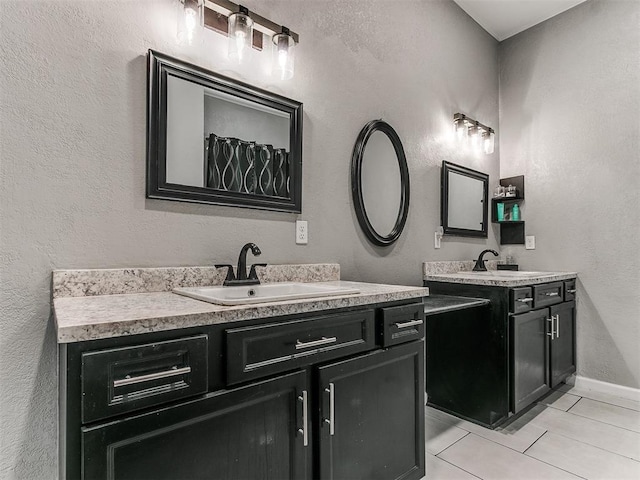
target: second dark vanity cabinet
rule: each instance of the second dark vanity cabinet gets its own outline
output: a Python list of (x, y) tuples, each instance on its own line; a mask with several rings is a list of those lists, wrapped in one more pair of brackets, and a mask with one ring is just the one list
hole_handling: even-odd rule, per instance
[[(459, 367), (461, 371), (492, 372), (483, 376), (482, 390), (476, 393), (473, 381), (457, 382), (437, 374), (427, 375), (428, 390), (434, 392), (434, 398), (429, 397), (430, 404), (461, 417), (491, 428), (496, 428), (532, 404), (576, 371), (575, 322), (575, 279), (514, 287), (429, 281), (425, 282), (433, 294), (459, 295), (490, 300), (488, 318), (478, 317), (484, 322), (474, 321), (471, 328), (478, 329), (469, 345), (474, 345), (475, 360)], [(437, 348), (427, 351), (429, 368), (435, 369), (438, 359), (431, 358), (451, 345), (448, 349), (459, 348), (460, 338), (467, 338), (458, 329), (455, 316), (450, 321), (431, 324), (427, 334), (439, 334), (438, 339), (430, 338)], [(479, 398), (489, 405), (483, 408), (460, 409), (464, 402), (452, 403), (447, 399)], [(447, 392), (446, 396), (437, 396), (440, 391)]]

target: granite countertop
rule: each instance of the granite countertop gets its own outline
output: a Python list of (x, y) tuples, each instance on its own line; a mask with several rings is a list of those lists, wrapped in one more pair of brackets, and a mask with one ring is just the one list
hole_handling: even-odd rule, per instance
[[(233, 306), (223, 306), (193, 299), (167, 291), (160, 291), (143, 293), (66, 296), (54, 298), (53, 303), (58, 343), (67, 343), (199, 326), (234, 322), (253, 319), (311, 312), (424, 297), (428, 295), (428, 288), (420, 287), (376, 284), (335, 280), (322, 283), (358, 289), (361, 293), (355, 294)], [(56, 276), (54, 271), (54, 285)]]
[(533, 272), (519, 271), (497, 270), (489, 270), (485, 272), (462, 271), (454, 273), (426, 273), (423, 278), (427, 281), (468, 284), (491, 286), (514, 287), (531, 285), (577, 278), (577, 272)]
[(431, 294), (424, 301), (425, 305), (424, 310), (426, 316), (432, 315), (486, 305), (490, 304), (489, 299), (484, 299), (445, 295)]

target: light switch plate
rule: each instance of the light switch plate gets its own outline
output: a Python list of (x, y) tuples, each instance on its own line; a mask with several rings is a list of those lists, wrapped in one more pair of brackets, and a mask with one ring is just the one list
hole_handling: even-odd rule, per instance
[(535, 248), (535, 236), (526, 236), (525, 239), (525, 249), (530, 250), (536, 249)]
[(296, 223), (296, 244), (308, 244), (308, 221), (297, 220)]

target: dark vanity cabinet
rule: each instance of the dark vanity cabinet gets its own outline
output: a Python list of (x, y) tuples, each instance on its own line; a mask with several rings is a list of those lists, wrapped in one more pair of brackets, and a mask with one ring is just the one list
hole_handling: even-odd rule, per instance
[[(455, 326), (464, 321), (473, 328), (475, 341), (471, 342), (464, 352), (475, 352), (472, 363), (464, 368), (482, 373), (482, 390), (473, 390), (475, 382), (456, 382), (439, 375), (427, 376), (427, 391), (448, 391), (448, 398), (468, 399), (458, 404), (445, 402), (441, 405), (429, 396), (430, 404), (490, 428), (495, 428), (525, 409), (576, 371), (575, 325), (575, 279), (514, 287), (493, 286), (429, 281), (425, 282), (433, 294), (460, 295), (491, 300), (487, 316), (480, 316), (472, 322), (462, 314), (455, 315), (447, 322), (428, 326), (428, 334), (438, 334), (439, 338), (429, 340), (438, 345), (453, 344), (456, 338), (465, 338)], [(460, 405), (485, 405), (483, 409), (461, 409)], [(430, 366), (439, 360), (432, 358), (439, 350), (434, 353), (427, 352)], [(430, 385), (433, 378), (437, 385)]]
[[(61, 345), (61, 478), (77, 479), (265, 479), (279, 480), (379, 478), (390, 479), (418, 479), (424, 476), (424, 343), (423, 306), (422, 302), (387, 304), (216, 325)], [(394, 330), (407, 331), (402, 340), (385, 333)]]

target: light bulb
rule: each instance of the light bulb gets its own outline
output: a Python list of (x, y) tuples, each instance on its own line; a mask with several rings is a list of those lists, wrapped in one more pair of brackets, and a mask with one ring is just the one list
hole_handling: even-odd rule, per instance
[(246, 38), (244, 32), (238, 31), (235, 36), (236, 49), (238, 60), (240, 63), (242, 60), (245, 47)]
[(273, 74), (278, 76), (282, 80), (287, 80), (293, 77), (294, 71), (294, 60), (295, 42), (287, 27), (282, 27), (282, 33), (276, 34), (272, 37), (274, 57), (273, 58)]
[(240, 11), (232, 14), (228, 18), (228, 36), (229, 40), (228, 47), (228, 57), (238, 63), (243, 62), (244, 53), (251, 45), (253, 21), (249, 15), (248, 10), (244, 7), (240, 6)]
[(178, 43), (184, 45), (194, 45), (200, 37), (201, 22), (200, 7), (198, 0), (185, 0), (180, 5), (178, 16), (178, 32), (177, 30)]
[(457, 141), (461, 142), (468, 134), (468, 126), (465, 115), (461, 114), (456, 114), (454, 117), (454, 134)]
[(193, 44), (194, 36), (194, 32), (197, 25), (197, 13), (192, 9), (185, 9), (185, 24), (187, 36), (187, 40), (189, 45)]
[(495, 147), (495, 134), (493, 129), (489, 128), (490, 129), (483, 134), (483, 148), (485, 154), (493, 154)]
[(280, 68), (280, 69), (284, 69), (287, 63), (287, 59), (288, 53), (286, 50), (279, 50), (278, 53), (278, 64)]

